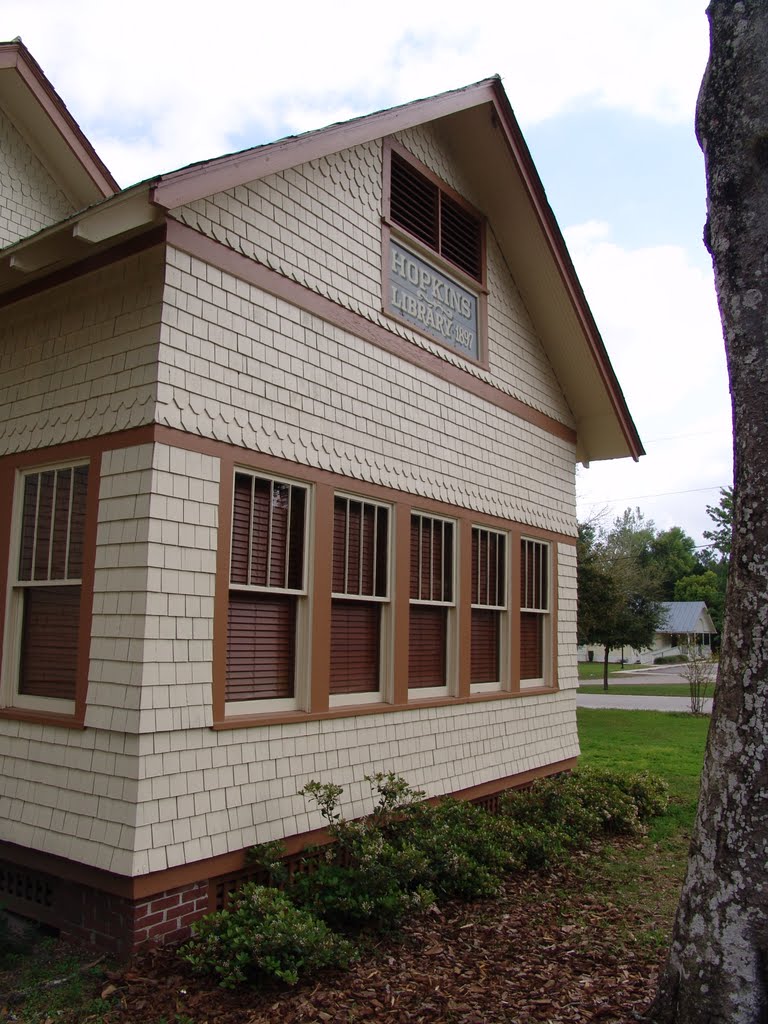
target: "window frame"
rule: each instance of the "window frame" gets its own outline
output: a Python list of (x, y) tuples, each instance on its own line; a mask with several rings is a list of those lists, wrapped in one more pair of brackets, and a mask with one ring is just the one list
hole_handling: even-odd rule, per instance
[(387, 547), (384, 570), (384, 579), (386, 591), (385, 596), (370, 595), (336, 591), (333, 587), (333, 573), (334, 551), (331, 556), (331, 618), (335, 601), (361, 602), (380, 605), (379, 624), (379, 664), (378, 669), (379, 685), (376, 690), (362, 693), (333, 693), (331, 652), (329, 652), (329, 680), (328, 689), (329, 707), (333, 708), (383, 702), (390, 692), (392, 668), (393, 588), (393, 540), (395, 521), (394, 507), (386, 502), (340, 490), (333, 490), (334, 524), (336, 500), (346, 500), (348, 510), (350, 502), (360, 504), (362, 517), (366, 505), (387, 512)]
[[(408, 701), (455, 695), (455, 690), (459, 660), (458, 641), (458, 614), (459, 602), (458, 598), (460, 555), (459, 550), (460, 539), (459, 520), (416, 508), (411, 508), (409, 519), (410, 530), (412, 531), (414, 518), (425, 519), (450, 525), (452, 533), (452, 556), (450, 576), (451, 600), (414, 598), (410, 594), (410, 580), (412, 566), (409, 558), (409, 617), (408, 648), (410, 653), (411, 643), (411, 617), (410, 610), (414, 607), (444, 607), (446, 611), (445, 634), (445, 685), (413, 688), (410, 683), (410, 671), (408, 678)], [(409, 553), (412, 533), (408, 534)]]
[[(487, 335), (488, 312), (487, 263), (487, 219), (479, 210), (392, 137), (387, 137), (383, 143), (382, 273), (382, 309), (385, 314), (436, 345), (469, 363), (488, 369), (489, 365)], [(412, 250), (416, 256), (434, 264), (435, 268), (464, 288), (477, 295), (478, 336), (476, 357), (438, 338), (399, 313), (391, 301), (388, 276), (391, 239)], [(393, 153), (437, 187), (439, 191), (477, 220), (480, 232), (480, 277), (475, 277), (393, 219), (391, 209), (391, 170)]]
[[(472, 556), (474, 552), (474, 538), (475, 532), (495, 535), (501, 538), (504, 550), (501, 561), (504, 567), (503, 602), (499, 604), (470, 601), (470, 620), (473, 612), (477, 610), (494, 611), (498, 613), (498, 645), (499, 679), (495, 681), (473, 683), (470, 675), (470, 694), (494, 692), (510, 689), (510, 629), (509, 625), (510, 611), (510, 536), (508, 531), (482, 524), (472, 523), (471, 527), (472, 545)], [(474, 565), (471, 561), (470, 576), (470, 594), (474, 586)], [(472, 655), (470, 626), (470, 666)]]
[[(532, 537), (522, 536), (520, 540), (520, 599), (519, 616), (521, 643), (519, 677), (520, 690), (540, 688), (552, 686), (553, 650), (552, 622), (553, 546), (551, 542)], [(538, 615), (540, 619), (540, 634), (542, 675), (535, 677), (522, 677), (522, 615)], [(538, 605), (526, 605), (524, 596), (527, 592), (527, 560), (526, 555), (527, 545), (534, 545), (546, 554), (546, 569), (539, 577), (539, 587), (545, 591), (546, 601), (540, 601)]]
[[(309, 695), (309, 668), (311, 649), (310, 623), (311, 619), (311, 595), (312, 589), (310, 577), (314, 489), (309, 483), (236, 463), (232, 471), (229, 546), (227, 566), (227, 617), (230, 609), (232, 592), (241, 593), (284, 595), (295, 599), (293, 686), (293, 695), (289, 697), (253, 697), (243, 700), (226, 699), (227, 669), (224, 678), (224, 717), (252, 716), (308, 709)], [(232, 562), (235, 539), (234, 519), (237, 479), (239, 475), (266, 482), (301, 489), (304, 493), (303, 542), (301, 569), (302, 587), (280, 587), (250, 583), (232, 583)], [(227, 626), (225, 660), (229, 654), (229, 630)], [(290, 519), (286, 531), (286, 545), (290, 544)], [(286, 578), (290, 570), (286, 563)]]
[[(89, 495), (93, 484), (94, 460), (89, 458), (75, 458), (16, 468), (13, 480), (13, 496), (11, 504), (11, 523), (1, 666), (3, 683), (0, 689), (0, 705), (5, 709), (66, 718), (74, 718), (81, 702), (81, 681), (90, 651), (82, 651), (83, 617), (90, 609), (88, 600), (91, 590), (90, 572), (86, 556), (89, 522)], [(24, 525), (23, 520), (26, 481), (29, 477), (69, 470), (73, 471), (84, 466), (87, 471), (83, 512), (81, 569), (79, 578), (35, 580), (23, 580), (19, 578)], [(24, 619), (24, 591), (79, 587), (80, 594), (77, 618), (77, 645), (73, 696), (69, 698), (20, 693)], [(69, 526), (66, 545), (69, 550), (72, 511), (70, 498)]]

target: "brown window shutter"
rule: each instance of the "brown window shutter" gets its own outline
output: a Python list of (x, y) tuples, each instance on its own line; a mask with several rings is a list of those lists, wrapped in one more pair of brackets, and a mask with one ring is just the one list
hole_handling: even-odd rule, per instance
[(23, 617), (19, 685), (19, 693), (24, 695), (75, 700), (81, 586), (75, 585), (56, 587), (28, 587), (23, 590)]
[(294, 666), (296, 623), (296, 597), (258, 592), (231, 591), (229, 596), (226, 701), (292, 697), (294, 693)]
[(83, 550), (85, 531), (85, 521), (88, 473), (88, 466), (81, 465), (74, 468), (72, 479), (72, 493), (69, 552), (67, 578), (74, 579), (82, 577)]
[(22, 516), (22, 523), (20, 553), (18, 577), (19, 580), (28, 581), (32, 579), (32, 566), (35, 536), (37, 493), (39, 484), (39, 474), (33, 474), (25, 477)]
[(500, 678), (500, 613), (496, 610), (474, 608), (471, 614), (471, 660), (470, 679), (471, 683), (499, 682)]
[(331, 694), (343, 694), (373, 692), (379, 690), (380, 636), (380, 621), (381, 607), (380, 603), (337, 599), (332, 602), (330, 689)]
[(476, 280), (482, 280), (482, 233), (480, 220), (444, 193), (441, 196), (441, 255), (459, 267)]
[(235, 584), (244, 585), (248, 584), (249, 568), (249, 546), (251, 511), (251, 478), (243, 474), (236, 474), (233, 499), (233, 515), (231, 549), (231, 569), (230, 576), (231, 582)]
[(390, 216), (393, 223), (403, 228), (441, 256), (478, 281), (482, 280), (483, 266), (482, 255), (483, 239), (481, 218), (449, 195), (446, 191), (393, 151), (391, 155), (390, 178)]
[(419, 605), (411, 604), (410, 609), (409, 652), (409, 688), (420, 688), (446, 685), (447, 608), (443, 606)]
[(39, 485), (36, 540), (34, 558), (33, 579), (42, 581), (49, 579), (48, 559), (52, 527), (55, 471), (49, 471), (39, 474)]
[(393, 222), (404, 228), (437, 252), (439, 245), (439, 191), (437, 186), (395, 153), (392, 153), (390, 183), (391, 196), (390, 201), (390, 215)]
[(535, 679), (543, 677), (543, 614), (522, 612), (520, 618), (520, 679)]

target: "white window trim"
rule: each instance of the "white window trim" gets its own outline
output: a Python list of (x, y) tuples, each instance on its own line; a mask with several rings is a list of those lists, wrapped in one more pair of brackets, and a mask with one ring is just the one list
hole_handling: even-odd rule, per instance
[(453, 597), (451, 601), (416, 599), (409, 598), (409, 607), (415, 605), (447, 607), (446, 636), (446, 684), (442, 686), (428, 687), (408, 687), (408, 701), (414, 701), (454, 695), (456, 691), (458, 660), (457, 597), (458, 575), (458, 567), (460, 563), (460, 534), (458, 520), (413, 508), (409, 517), (409, 534), (408, 541), (410, 546), (410, 533), (412, 516), (417, 516), (451, 524), (453, 533), (453, 557), (451, 569), (451, 585)]
[(314, 546), (314, 487), (304, 481), (276, 475), (249, 467), (236, 465), (232, 477), (232, 498), (234, 503), (235, 476), (242, 474), (276, 483), (303, 488), (305, 495), (303, 561), (302, 568), (303, 589), (293, 589), (251, 584), (232, 584), (231, 578), (232, 551), (234, 532), (230, 521), (230, 548), (227, 569), (227, 597), (233, 591), (279, 594), (296, 597), (296, 632), (294, 666), (294, 696), (285, 698), (257, 698), (241, 701), (224, 701), (224, 718), (232, 718), (308, 710), (310, 697), (310, 659), (312, 613), (310, 596), (312, 589), (310, 553)]
[(371, 500), (345, 491), (334, 491), (334, 499), (339, 498), (385, 509), (388, 515), (387, 524), (388, 545), (385, 575), (387, 593), (385, 597), (332, 592), (331, 596), (332, 600), (362, 601), (381, 604), (379, 646), (379, 689), (365, 693), (347, 694), (334, 694), (329, 692), (329, 708), (360, 706), (391, 701), (392, 688), (393, 642), (392, 631), (393, 617), (391, 608), (392, 604), (393, 576), (393, 541), (396, 517), (394, 507), (386, 502)]
[(80, 459), (25, 467), (16, 471), (11, 514), (11, 532), (6, 590), (6, 613), (3, 637), (2, 682), (0, 689), (0, 706), (51, 714), (73, 716), (76, 710), (76, 701), (72, 699), (34, 696), (22, 694), (18, 692), (23, 620), (23, 590), (29, 587), (62, 586), (83, 586), (83, 580), (22, 581), (17, 578), (21, 545), (24, 482), (26, 477), (50, 471), (63, 470), (85, 466), (90, 470), (90, 461)]

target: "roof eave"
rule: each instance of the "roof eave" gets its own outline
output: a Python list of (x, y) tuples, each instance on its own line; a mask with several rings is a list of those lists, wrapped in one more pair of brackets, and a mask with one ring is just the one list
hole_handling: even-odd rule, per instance
[[(71, 191), (75, 192), (73, 199), (81, 205), (99, 196), (108, 197), (119, 191), (119, 186), (30, 52), (21, 41), (0, 43), (0, 72), (15, 71), (23, 88), (23, 92), (0, 88), (0, 102), (16, 123), (28, 124), (31, 116), (35, 135), (44, 130), (48, 137), (47, 142), (61, 167), (65, 167)], [(84, 198), (83, 193), (91, 189), (91, 194)]]

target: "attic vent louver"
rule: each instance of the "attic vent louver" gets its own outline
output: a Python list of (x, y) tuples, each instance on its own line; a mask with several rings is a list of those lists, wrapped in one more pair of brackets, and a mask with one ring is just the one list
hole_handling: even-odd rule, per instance
[(391, 220), (477, 281), (482, 281), (482, 231), (480, 219), (449, 196), (446, 192), (393, 151), (391, 163), (391, 188), (390, 211)]

